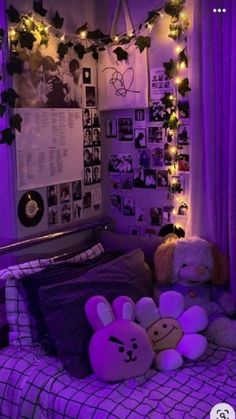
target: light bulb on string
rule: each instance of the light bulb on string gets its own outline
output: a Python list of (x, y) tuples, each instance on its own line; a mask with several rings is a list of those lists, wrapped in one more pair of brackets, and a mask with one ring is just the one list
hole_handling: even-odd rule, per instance
[(175, 80), (175, 84), (178, 85), (181, 83), (181, 79), (178, 77), (176, 77)]
[(186, 68), (186, 64), (185, 61), (181, 61), (183, 62), (180, 62), (179, 67), (181, 70)]
[(85, 39), (87, 38), (87, 32), (88, 31), (84, 30), (80, 32), (80, 38), (84, 40)]
[(179, 44), (175, 49), (176, 53), (180, 53), (182, 49), (182, 48)]

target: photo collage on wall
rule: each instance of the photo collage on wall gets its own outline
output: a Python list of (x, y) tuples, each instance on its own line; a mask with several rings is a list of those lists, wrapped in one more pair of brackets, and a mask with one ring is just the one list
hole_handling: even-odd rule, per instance
[(83, 210), (82, 205), (82, 180), (75, 180), (77, 181), (69, 182), (57, 185), (51, 185), (47, 187), (47, 195), (48, 217), (48, 225), (53, 226), (59, 224), (65, 224), (77, 221), (82, 218), (82, 214)]
[[(184, 98), (178, 98), (174, 100), (178, 108), (178, 117), (180, 122), (177, 130), (171, 130), (163, 128), (164, 116), (164, 106), (161, 100), (167, 92), (175, 97), (175, 88), (172, 81), (167, 78), (163, 69), (155, 68), (150, 71), (152, 101), (148, 109), (133, 109), (133, 117), (112, 117), (105, 120), (105, 136), (113, 141), (118, 141), (113, 149), (119, 149), (119, 141), (132, 143), (132, 152), (126, 153), (110, 153), (108, 167), (110, 179), (111, 206), (114, 213), (118, 211), (122, 216), (132, 216), (132, 224), (129, 228), (129, 233), (135, 235), (144, 234), (148, 235), (157, 234), (163, 225), (173, 222), (173, 204), (171, 198), (173, 194), (177, 197), (177, 209), (175, 203), (175, 214), (179, 217), (186, 217), (188, 213), (188, 205), (186, 197), (186, 177), (190, 170), (189, 151), (190, 138), (189, 133), (189, 99), (187, 94)], [(150, 190), (155, 191), (153, 202), (153, 206), (145, 207), (136, 206), (136, 201), (139, 202), (137, 188), (145, 191)], [(145, 204), (145, 192), (143, 192), (143, 201)], [(122, 194), (128, 190), (128, 196)], [(155, 195), (160, 190), (161, 194)]]

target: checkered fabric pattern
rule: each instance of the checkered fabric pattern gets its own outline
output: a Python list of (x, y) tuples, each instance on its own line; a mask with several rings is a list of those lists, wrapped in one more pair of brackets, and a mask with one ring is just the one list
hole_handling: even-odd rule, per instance
[(209, 412), (214, 405), (220, 402), (226, 402), (236, 408), (236, 352), (210, 344), (204, 356), (196, 362), (186, 362), (184, 367), (176, 371), (166, 372), (157, 372), (150, 369), (142, 381), (132, 380), (127, 380), (121, 383), (107, 384), (99, 381), (92, 375), (84, 379), (75, 379), (63, 370), (61, 363), (55, 358), (42, 355), (40, 349), (29, 350), (25, 349), (21, 351), (17, 348), (5, 348), (0, 353), (0, 417), (10, 419), (36, 419), (40, 418), (55, 419), (109, 419), (124, 418), (133, 419), (141, 418), (166, 419), (200, 419), (209, 418)]
[[(28, 310), (27, 301), (24, 289), (21, 283), (21, 279), (24, 277), (40, 271), (51, 265), (63, 263), (65, 260), (61, 261), (57, 261), (52, 258), (50, 259), (40, 259), (13, 266), (0, 271), (0, 281), (6, 281), (5, 294), (5, 298), (7, 318), (9, 326), (9, 343), (13, 345), (27, 346), (32, 345), (33, 337), (37, 334), (35, 330), (36, 326), (33, 322)], [(97, 257), (104, 252), (103, 246), (99, 243), (91, 248), (67, 260), (69, 263), (80, 263)]]

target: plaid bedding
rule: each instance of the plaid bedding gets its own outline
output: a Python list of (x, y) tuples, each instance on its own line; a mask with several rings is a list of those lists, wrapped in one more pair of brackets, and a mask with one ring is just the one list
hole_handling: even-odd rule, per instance
[(198, 419), (209, 418), (209, 413), (214, 404), (221, 402), (226, 402), (236, 408), (236, 352), (210, 344), (204, 356), (196, 362), (186, 362), (184, 367), (179, 370), (170, 372), (157, 372), (151, 369), (142, 383), (131, 380), (115, 384), (106, 384), (99, 381), (93, 376), (78, 380), (72, 377), (64, 371), (61, 364), (56, 358), (43, 355), (39, 348), (21, 350), (17, 348), (6, 348), (0, 351), (0, 418), (19, 419), (66, 419), (73, 418), (86, 419), (127, 418), (131, 419), (144, 418), (160, 419), (164, 418), (179, 419), (197, 418)]

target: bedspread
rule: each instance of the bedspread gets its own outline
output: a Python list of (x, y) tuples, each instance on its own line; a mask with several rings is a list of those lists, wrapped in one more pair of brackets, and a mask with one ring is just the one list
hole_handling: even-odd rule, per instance
[(204, 356), (196, 362), (186, 362), (183, 368), (176, 371), (166, 372), (157, 372), (150, 369), (142, 383), (135, 380), (127, 380), (122, 383), (108, 384), (99, 381), (92, 375), (84, 379), (75, 379), (65, 372), (59, 360), (53, 357), (46, 356), (38, 349), (20, 350), (16, 348), (6, 348), (0, 351), (0, 417), (11, 419), (41, 419), (84, 418), (104, 419), (127, 418), (134, 419), (143, 417), (156, 419), (169, 418), (173, 419), (208, 418), (211, 409), (216, 403), (226, 402), (236, 408), (236, 352), (210, 344)]

